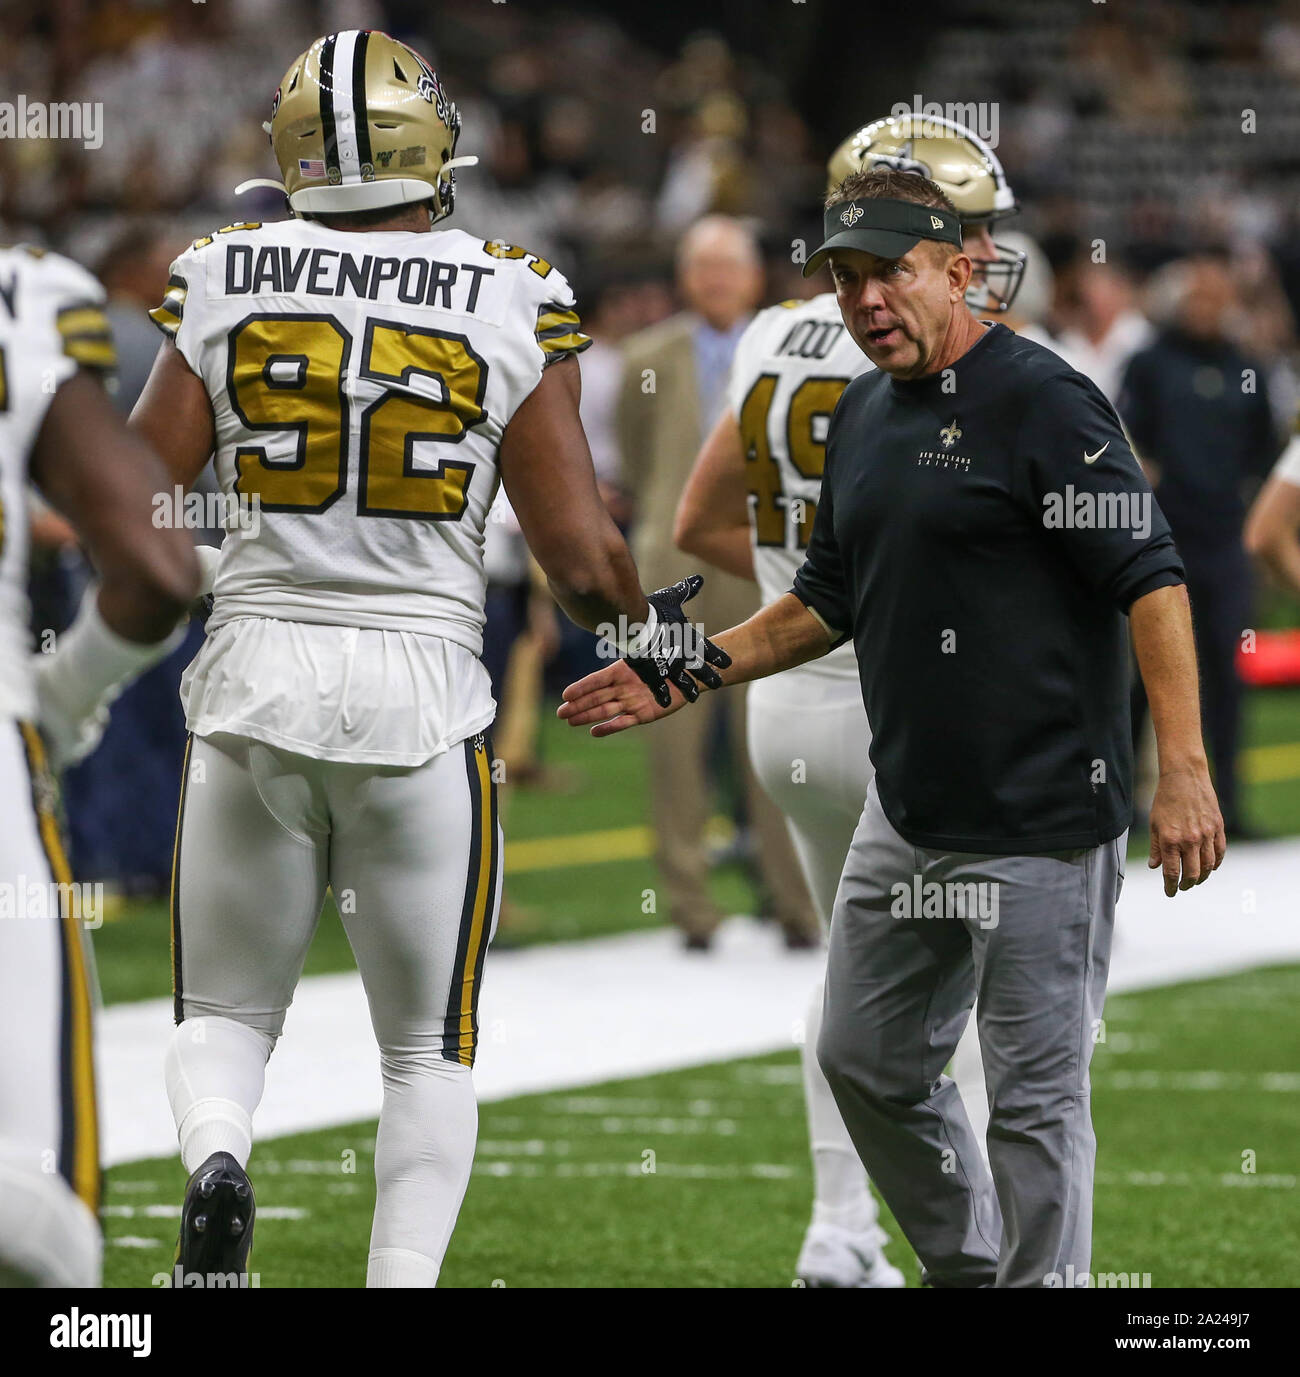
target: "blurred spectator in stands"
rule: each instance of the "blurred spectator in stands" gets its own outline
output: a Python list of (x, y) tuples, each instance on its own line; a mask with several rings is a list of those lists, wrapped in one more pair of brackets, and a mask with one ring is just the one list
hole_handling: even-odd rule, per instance
[(623, 377), (622, 342), (632, 333), (656, 322), (646, 319), (640, 283), (610, 276), (591, 293), (582, 315), (583, 326), (594, 342), (580, 359), (582, 379), (580, 415), (592, 454), (593, 464), (604, 502), (619, 526), (626, 526), (629, 513), (625, 493), (616, 426), (617, 405)]
[(743, 102), (733, 93), (717, 93), (704, 100), (688, 119), (686, 136), (673, 147), (655, 211), (660, 229), (670, 233), (677, 233), (708, 212), (742, 214), (748, 207), (753, 165), (744, 152), (744, 141), (747, 131), (747, 113)]
[(1135, 304), (1133, 290), (1126, 271), (1114, 262), (1093, 262), (1090, 252), (1084, 251), (1065, 268), (1059, 283), (1059, 307), (1063, 326), (1058, 335), (1057, 351), (1073, 366), (1090, 378), (1113, 404), (1116, 399), (1129, 359), (1153, 340), (1154, 329)]
[(96, 272), (108, 295), (107, 314), (112, 327), (118, 360), (115, 405), (127, 415), (143, 389), (163, 338), (146, 313), (160, 302), (168, 280), (171, 262), (186, 246), (184, 239), (162, 221), (129, 221), (119, 229), (100, 259)]
[[(137, 679), (113, 703), (104, 736), (94, 752), (64, 775), (64, 795), (73, 864), (78, 879), (106, 881), (127, 893), (160, 896), (168, 891), (186, 731), (179, 695), (180, 676), (203, 642), (203, 628), (194, 622), (185, 640), (171, 655)], [(114, 404), (128, 414), (144, 386), (162, 338), (146, 313), (163, 299), (172, 258), (186, 246), (162, 221), (129, 221), (110, 243), (96, 269), (109, 297), (107, 311), (113, 327), (119, 364)], [(195, 537), (219, 545), (222, 530), (195, 530)], [(204, 492), (216, 490), (209, 467), (195, 487)], [(94, 574), (83, 560), (77, 582), (83, 589)], [(125, 796), (133, 801), (129, 810), (119, 806)]]
[[(627, 340), (617, 420), (624, 476), (634, 507), (633, 549), (645, 588), (665, 586), (692, 571), (689, 561), (674, 548), (672, 533), (679, 495), (700, 446), (726, 405), (725, 388), (734, 349), (762, 293), (762, 275), (757, 242), (738, 221), (714, 215), (697, 222), (680, 240), (676, 279), (686, 310)], [(668, 893), (669, 917), (684, 933), (688, 948), (705, 949), (723, 915), (709, 894), (704, 832), (710, 809), (710, 772), (706, 766), (711, 730), (726, 708), (730, 759), (757, 842), (758, 866), (766, 896), (793, 946), (815, 941), (816, 922), (782, 818), (754, 779), (746, 751), (743, 703), (724, 703), (722, 695), (704, 695), (694, 710), (665, 720), (650, 750), (650, 781), (658, 863)], [(690, 604), (688, 615), (708, 628), (723, 629), (749, 617), (759, 606), (754, 584), (711, 570), (700, 595)]]
[[(557, 263), (569, 276), (572, 272), (565, 249), (564, 226), (570, 217), (575, 194), (572, 179), (563, 169), (543, 169), (537, 142), (538, 131), (533, 112), (519, 110), (498, 121), (491, 135), (485, 163), (465, 174), (464, 195), (458, 194), (455, 227), (485, 239), (502, 239)], [(475, 146), (482, 147), (481, 132)]]
[(1251, 574), (1242, 543), (1245, 484), (1267, 474), (1280, 448), (1263, 368), (1232, 341), (1239, 301), (1225, 255), (1207, 252), (1165, 267), (1152, 284), (1152, 301), (1163, 303), (1158, 339), (1132, 357), (1125, 375), (1118, 408), (1150, 477), (1185, 564), (1201, 668), (1206, 735), (1214, 763), (1216, 785), (1228, 833), (1244, 834), (1237, 775), (1241, 697), (1235, 662), (1242, 630), (1250, 624)]

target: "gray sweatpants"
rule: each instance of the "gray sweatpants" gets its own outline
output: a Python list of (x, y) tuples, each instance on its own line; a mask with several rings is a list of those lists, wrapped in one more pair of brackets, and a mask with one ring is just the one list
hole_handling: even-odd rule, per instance
[[(873, 782), (849, 853), (833, 912), (819, 1058), (859, 1154), (935, 1286), (1062, 1286), (1069, 1263), (1077, 1274), (1089, 1271), (1095, 1142), (1090, 1113), (1088, 1066), (1102, 1013), (1116, 900), (1123, 880), (1125, 836), (1088, 850), (1015, 856), (938, 852), (915, 847), (894, 830), (881, 809)], [(955, 1084), (945, 1073), (978, 994), (977, 1022), (991, 1111), (987, 1142), (992, 1176), (982, 1160)]]

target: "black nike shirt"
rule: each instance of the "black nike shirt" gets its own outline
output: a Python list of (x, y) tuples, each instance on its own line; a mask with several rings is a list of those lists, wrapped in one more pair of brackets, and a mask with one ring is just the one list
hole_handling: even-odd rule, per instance
[(1049, 350), (998, 324), (949, 369), (921, 380), (900, 381), (874, 370), (849, 383), (829, 424), (821, 495), (804, 564), (795, 576), (794, 593), (832, 629), (855, 642), (880, 802), (892, 826), (914, 845), (946, 851), (1016, 854), (1093, 847), (1120, 835), (1130, 819), (1133, 763), (1130, 737), (1128, 607), (1146, 592), (1185, 581), (1173, 540), (1110, 404), (1092, 382)]

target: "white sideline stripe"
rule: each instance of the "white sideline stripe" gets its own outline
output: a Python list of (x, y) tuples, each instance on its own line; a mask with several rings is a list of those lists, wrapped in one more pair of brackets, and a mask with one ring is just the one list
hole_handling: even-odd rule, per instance
[(563, 1163), (551, 1165), (475, 1159), (472, 1174), (493, 1177), (514, 1177), (537, 1179), (627, 1177), (632, 1178), (661, 1176), (686, 1179), (730, 1180), (745, 1179), (788, 1180), (796, 1175), (796, 1168), (788, 1164), (749, 1164), (731, 1165), (671, 1163), (657, 1164), (652, 1171), (638, 1162), (612, 1162)]
[[(141, 1206), (110, 1204), (101, 1206), (101, 1215), (121, 1218), (180, 1219), (181, 1205), (174, 1203), (155, 1203)], [(311, 1212), (305, 1208), (282, 1206), (270, 1206), (257, 1209), (257, 1222), (267, 1219), (295, 1221), (309, 1217)]]
[(1172, 1187), (1194, 1186), (1199, 1189), (1211, 1184), (1226, 1188), (1276, 1189), (1295, 1189), (1297, 1184), (1297, 1176), (1288, 1174), (1223, 1174), (1215, 1175), (1180, 1172), (1169, 1173), (1132, 1171), (1123, 1173), (1098, 1171), (1094, 1182), (1099, 1186)]
[[(787, 953), (776, 930), (746, 918), (727, 921), (712, 955), (686, 954), (665, 929), (497, 953), (487, 963), (475, 1084), (483, 1101), (568, 1089), (792, 1048), (823, 965), (820, 953)], [(1117, 993), (1300, 960), (1300, 843), (1291, 840), (1238, 845), (1209, 883), (1167, 901), (1157, 872), (1133, 862), (1119, 914), (1109, 989)], [(349, 973), (309, 977), (301, 983), (279, 1047), (271, 1060), (255, 1128), (258, 1140), (376, 1118), (382, 1101), (378, 1062), (359, 976)], [(175, 1134), (163, 1087), (162, 1064), (171, 1029), (171, 1000), (110, 1006), (100, 1016), (99, 1037), (105, 1160), (108, 1165), (175, 1154)]]
[(1300, 1092), (1300, 1073), (1246, 1073), (1211, 1070), (1186, 1071), (1123, 1070), (1099, 1073), (1091, 1077), (1093, 1088), (1107, 1090), (1217, 1091), (1246, 1089), (1267, 1092), (1293, 1093)]

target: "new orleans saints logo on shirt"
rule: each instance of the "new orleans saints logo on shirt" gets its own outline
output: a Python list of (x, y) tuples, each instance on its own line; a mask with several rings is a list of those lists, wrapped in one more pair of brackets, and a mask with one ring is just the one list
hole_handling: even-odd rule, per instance
[(962, 438), (963, 432), (954, 416), (950, 423), (938, 431), (941, 449), (937, 451), (923, 450), (918, 453), (917, 460), (918, 466), (934, 466), (968, 472), (971, 464), (970, 456), (954, 452), (955, 443)]

